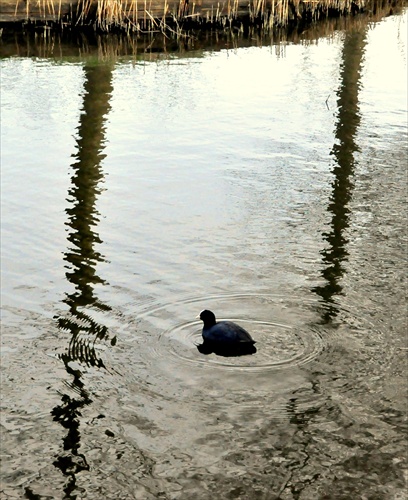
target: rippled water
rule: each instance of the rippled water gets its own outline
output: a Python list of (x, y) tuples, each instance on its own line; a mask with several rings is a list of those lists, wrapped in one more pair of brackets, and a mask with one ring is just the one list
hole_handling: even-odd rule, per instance
[[(165, 55), (156, 58), (82, 59), (76, 60), (9, 57), (1, 59), (2, 97), (2, 369), (1, 498), (216, 499), (405, 499), (407, 488), (407, 316), (406, 305), (407, 209), (407, 13), (372, 24), (361, 22), (313, 42)], [(201, 323), (196, 317), (204, 307), (245, 327), (257, 341), (257, 352), (250, 356), (201, 355)]]

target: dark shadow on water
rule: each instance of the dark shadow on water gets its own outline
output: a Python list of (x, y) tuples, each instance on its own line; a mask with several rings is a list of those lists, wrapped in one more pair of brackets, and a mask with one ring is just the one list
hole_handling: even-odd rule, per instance
[(335, 32), (360, 28), (369, 21), (374, 22), (379, 21), (385, 16), (398, 13), (404, 8), (403, 2), (392, 2), (392, 8), (389, 1), (377, 3), (375, 10), (350, 16), (321, 17), (318, 22), (295, 23), (288, 26), (276, 26), (274, 30), (264, 30), (255, 25), (244, 30), (236, 27), (217, 29), (190, 29), (185, 25), (186, 33), (181, 37), (175, 32), (165, 34), (159, 29), (149, 33), (126, 33), (109, 30), (104, 34), (95, 32), (93, 24), (79, 31), (66, 29), (60, 30), (59, 24), (52, 29), (53, 23), (46, 22), (47, 30), (40, 29), (39, 22), (33, 23), (1, 23), (2, 32), (0, 47), (0, 58), (13, 57), (49, 58), (53, 59), (76, 58), (83, 59), (89, 57), (105, 61), (126, 58), (134, 59), (157, 58), (170, 55), (178, 57), (202, 57), (204, 51), (234, 50), (240, 47), (274, 46), (283, 54), (288, 44), (301, 44), (314, 43), (321, 38), (330, 37)]
[(58, 327), (64, 337), (69, 333), (69, 344), (65, 352), (59, 355), (71, 380), (66, 384), (70, 389), (69, 393), (61, 394), (61, 403), (50, 411), (52, 416), (67, 432), (63, 440), (63, 449), (55, 458), (53, 464), (68, 478), (64, 488), (64, 498), (73, 499), (78, 498), (77, 473), (90, 469), (85, 456), (81, 451), (81, 419), (83, 408), (91, 404), (92, 400), (83, 380), (83, 368), (106, 368), (99, 354), (96, 344), (108, 341), (114, 346), (115, 338), (110, 339), (107, 326), (94, 319), (88, 311), (92, 309), (106, 312), (112, 309), (97, 297), (95, 291), (95, 285), (104, 285), (105, 281), (97, 275), (97, 264), (104, 261), (103, 255), (95, 247), (102, 242), (96, 230), (99, 219), (99, 214), (96, 208), (96, 201), (102, 190), (100, 186), (104, 176), (101, 166), (105, 137), (105, 121), (110, 108), (109, 101), (112, 90), (112, 67), (98, 65), (85, 68), (85, 91), (83, 108), (78, 129), (77, 152), (73, 156), (71, 185), (68, 191), (67, 225), (68, 231), (68, 247), (64, 254), (66, 265), (67, 288), (72, 290), (67, 292), (64, 301), (69, 313), (57, 317)]
[(250, 343), (237, 343), (233, 344), (229, 343), (213, 342), (203, 341), (202, 344), (197, 345), (197, 350), (202, 354), (208, 355), (213, 353), (219, 356), (228, 357), (236, 357), (255, 354), (257, 350), (254, 344)]
[(338, 110), (334, 144), (331, 153), (334, 159), (332, 191), (329, 201), (328, 210), (331, 216), (330, 228), (328, 232), (323, 233), (323, 237), (328, 245), (321, 251), (323, 266), (321, 273), (325, 284), (313, 288), (312, 291), (319, 295), (324, 301), (325, 307), (322, 313), (323, 323), (328, 323), (337, 316), (338, 312), (335, 297), (342, 293), (341, 279), (346, 271), (345, 264), (348, 257), (347, 245), (348, 241), (346, 232), (349, 226), (350, 213), (349, 204), (351, 200), (354, 184), (355, 155), (359, 150), (356, 141), (356, 136), (360, 121), (359, 103), (358, 96), (360, 86), (361, 68), (366, 40), (366, 27), (364, 30), (348, 31), (345, 38), (342, 55), (342, 63), (340, 75), (341, 80), (337, 95), (337, 102)]

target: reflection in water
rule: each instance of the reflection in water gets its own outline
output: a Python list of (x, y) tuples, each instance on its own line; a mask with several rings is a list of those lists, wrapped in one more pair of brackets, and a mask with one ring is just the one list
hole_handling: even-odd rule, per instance
[(352, 196), (354, 167), (355, 162), (354, 155), (358, 150), (355, 139), (360, 120), (358, 101), (359, 82), (366, 32), (358, 30), (354, 32), (347, 32), (343, 47), (341, 75), (341, 84), (337, 93), (338, 119), (335, 134), (336, 141), (331, 152), (335, 160), (335, 165), (332, 171), (334, 175), (333, 188), (328, 209), (331, 213), (331, 227), (329, 232), (322, 234), (329, 245), (321, 251), (324, 267), (321, 274), (325, 280), (325, 285), (316, 287), (312, 290), (322, 297), (326, 304), (323, 314), (323, 322), (328, 322), (337, 315), (338, 310), (334, 301), (334, 296), (340, 294), (342, 290), (340, 282), (341, 278), (344, 273), (344, 262), (347, 258), (348, 254), (346, 246), (348, 241), (344, 233), (349, 225), (349, 210), (348, 205)]
[(257, 350), (254, 344), (250, 343), (237, 343), (228, 345), (228, 343), (212, 342), (205, 339), (201, 344), (197, 345), (197, 350), (202, 354), (208, 355), (213, 353), (219, 356), (228, 357), (237, 357), (247, 355), (255, 354)]
[[(66, 276), (69, 283), (74, 286), (74, 290), (66, 295), (64, 302), (69, 306), (69, 316), (57, 318), (59, 329), (70, 332), (70, 341), (67, 351), (60, 356), (68, 373), (73, 377), (70, 385), (76, 395), (62, 394), (62, 403), (52, 410), (53, 419), (59, 422), (68, 432), (63, 441), (63, 452), (53, 463), (69, 479), (64, 489), (66, 498), (75, 498), (76, 474), (89, 468), (86, 457), (78, 451), (81, 445), (80, 420), (82, 408), (92, 402), (83, 382), (79, 363), (88, 367), (104, 367), (103, 361), (96, 352), (95, 343), (108, 339), (108, 330), (106, 326), (99, 323), (86, 312), (86, 308), (95, 308), (106, 312), (111, 308), (95, 297), (94, 286), (105, 282), (96, 274), (96, 265), (105, 259), (95, 248), (95, 244), (102, 243), (95, 229), (99, 220), (96, 208), (96, 200), (101, 191), (99, 184), (104, 179), (101, 165), (105, 130), (104, 121), (110, 108), (109, 99), (112, 88), (111, 82), (112, 72), (110, 66), (85, 67), (86, 78), (84, 104), (78, 132), (77, 152), (74, 156), (72, 183), (70, 188), (68, 201), (70, 205), (67, 210), (69, 231), (68, 236), (69, 245), (64, 257), (67, 264)], [(114, 344), (115, 338), (110, 343)]]
[[(365, 30), (363, 31), (347, 32), (343, 47), (340, 88), (337, 92), (338, 118), (335, 133), (335, 142), (331, 151), (335, 161), (333, 169), (334, 178), (328, 208), (331, 215), (330, 231), (323, 234), (328, 246), (321, 251), (324, 266), (322, 272), (325, 284), (312, 289), (325, 301), (321, 311), (322, 321), (325, 325), (339, 314), (334, 297), (342, 292), (340, 281), (345, 271), (344, 263), (348, 256), (347, 246), (348, 242), (345, 232), (349, 226), (349, 210), (348, 206), (352, 196), (354, 167), (355, 161), (354, 156), (358, 149), (355, 139), (360, 120), (358, 98), (360, 71), (365, 42)], [(306, 488), (311, 487), (319, 479), (321, 467), (311, 467), (308, 475), (303, 472), (308, 469), (314, 437), (313, 423), (323, 413), (327, 415), (336, 410), (337, 406), (326, 394), (324, 401), (320, 401), (320, 375), (317, 371), (311, 381), (311, 391), (316, 398), (316, 403), (302, 408), (299, 396), (291, 398), (286, 406), (291, 422), (296, 428), (294, 441), (298, 443), (296, 453), (300, 458), (290, 472), (289, 478), (283, 489), (290, 489), (293, 498), (299, 498)]]

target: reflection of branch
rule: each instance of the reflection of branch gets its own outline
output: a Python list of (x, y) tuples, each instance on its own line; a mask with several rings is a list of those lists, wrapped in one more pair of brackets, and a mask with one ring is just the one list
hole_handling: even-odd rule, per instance
[[(61, 360), (66, 357), (73, 361), (79, 361), (89, 367), (90, 366), (101, 368), (105, 368), (105, 366), (102, 359), (97, 356), (95, 349), (95, 341), (104, 339), (106, 337), (108, 329), (105, 325), (99, 325), (90, 319), (88, 320), (92, 322), (89, 327), (83, 325), (79, 325), (77, 321), (66, 318), (62, 318), (58, 320), (58, 325), (60, 329), (69, 330), (72, 335), (69, 344), (67, 352), (63, 355), (60, 355)], [(87, 336), (84, 338), (84, 332)]]
[(84, 470), (90, 470), (85, 456), (78, 451), (80, 447), (80, 434), (79, 429), (80, 425), (79, 418), (81, 415), (81, 409), (92, 402), (89, 398), (85, 390), (81, 389), (81, 394), (82, 398), (78, 400), (71, 398), (67, 395), (62, 395), (62, 404), (54, 408), (51, 412), (54, 421), (59, 422), (68, 432), (63, 441), (63, 448), (65, 453), (56, 457), (56, 459), (53, 463), (54, 466), (61, 470), (64, 476), (68, 476), (69, 480), (64, 489), (67, 498), (71, 498), (71, 494), (74, 490), (76, 486), (76, 474)]
[(96, 208), (97, 197), (101, 192), (99, 185), (104, 179), (101, 164), (105, 130), (104, 121), (109, 110), (109, 100), (112, 89), (111, 82), (112, 71), (110, 66), (86, 67), (86, 78), (83, 112), (78, 130), (77, 151), (72, 167), (74, 174), (71, 179), (71, 186), (68, 192), (70, 205), (67, 209), (69, 233), (67, 238), (71, 245), (63, 256), (69, 267), (66, 273), (67, 281), (75, 286), (75, 290), (66, 296), (64, 302), (68, 305), (70, 316), (58, 318), (58, 328), (71, 332), (71, 337), (66, 357), (84, 363), (88, 366), (104, 367), (104, 363), (95, 353), (95, 342), (103, 340), (108, 337), (108, 328), (94, 320), (84, 309), (90, 306), (102, 311), (109, 311), (110, 307), (99, 300), (94, 293), (94, 284), (105, 284), (104, 280), (97, 275), (96, 264), (105, 260), (102, 254), (95, 249), (95, 245), (103, 242), (94, 228), (99, 221), (99, 214)]
[[(79, 452), (81, 444), (80, 423), (81, 411), (83, 407), (92, 403), (83, 381), (81, 370), (74, 368), (73, 361), (89, 367), (105, 368), (103, 361), (97, 354), (95, 347), (96, 343), (108, 338), (108, 327), (92, 318), (85, 308), (93, 307), (104, 312), (112, 309), (96, 297), (94, 290), (95, 284), (105, 284), (104, 280), (97, 275), (96, 268), (97, 263), (105, 261), (103, 255), (95, 250), (95, 245), (102, 243), (95, 228), (99, 220), (99, 214), (96, 209), (96, 200), (101, 191), (99, 185), (103, 178), (101, 164), (105, 130), (104, 121), (109, 110), (109, 100), (112, 89), (111, 83), (112, 71), (109, 66), (86, 67), (86, 78), (84, 104), (78, 131), (77, 152), (72, 168), (74, 173), (71, 179), (71, 186), (68, 192), (70, 205), (67, 209), (69, 233), (67, 237), (70, 246), (65, 253), (64, 258), (68, 268), (66, 274), (67, 282), (74, 286), (73, 292), (66, 295), (64, 301), (69, 309), (69, 316), (57, 318), (59, 330), (69, 332), (70, 338), (68, 349), (58, 357), (63, 361), (67, 373), (74, 378), (70, 387), (80, 395), (75, 398), (67, 394), (61, 394), (62, 402), (51, 411), (54, 420), (60, 423), (68, 432), (63, 441), (63, 453), (52, 463), (69, 479), (64, 489), (67, 498), (77, 498), (73, 493), (76, 487), (76, 474), (89, 468), (86, 457)], [(110, 345), (114, 345), (113, 338)]]
[(81, 437), (79, 429), (80, 425), (79, 418), (82, 416), (81, 409), (92, 402), (86, 389), (81, 379), (82, 373), (69, 365), (72, 358), (68, 355), (62, 355), (61, 357), (68, 373), (72, 375), (74, 379), (72, 384), (73, 388), (79, 391), (80, 399), (71, 398), (68, 394), (62, 394), (62, 403), (54, 408), (51, 412), (54, 421), (59, 422), (68, 432), (63, 441), (63, 447), (64, 453), (56, 457), (53, 465), (61, 470), (64, 475), (70, 478), (64, 489), (67, 498), (71, 498), (71, 494), (74, 490), (76, 486), (76, 474), (84, 470), (90, 470), (85, 456), (79, 452)]
[(311, 433), (308, 429), (308, 425), (312, 421), (313, 417), (319, 413), (320, 408), (316, 407), (312, 407), (302, 410), (299, 407), (296, 397), (292, 397), (287, 403), (286, 408), (290, 416), (290, 424), (296, 426), (295, 437), (298, 433), (301, 438), (300, 441), (294, 440), (297, 444), (296, 457), (293, 461), (288, 464), (289, 471), (286, 476), (277, 494), (276, 498), (280, 498), (285, 490), (290, 490), (293, 498), (299, 498), (302, 492), (307, 486), (312, 484), (320, 477), (320, 473), (310, 474), (304, 474), (304, 479), (296, 481), (296, 477), (302, 474), (308, 467), (310, 459), (310, 454), (308, 448), (312, 441), (312, 437)]
[[(331, 226), (329, 232), (322, 234), (329, 246), (321, 251), (324, 267), (321, 272), (325, 285), (313, 288), (313, 291), (322, 297), (328, 308), (324, 315), (324, 321), (327, 322), (337, 315), (337, 309), (334, 305), (334, 297), (342, 292), (340, 281), (345, 271), (343, 262), (347, 260), (348, 254), (346, 246), (348, 241), (343, 232), (349, 227), (349, 210), (348, 205), (351, 199), (353, 186), (354, 162), (354, 155), (358, 148), (355, 138), (360, 121), (358, 98), (360, 70), (364, 47), (365, 35), (365, 30), (347, 33), (343, 49), (343, 60), (341, 72), (341, 84), (337, 94), (338, 116), (335, 136), (336, 140), (331, 152), (336, 161), (333, 171), (334, 177), (328, 210), (331, 214)], [(326, 107), (329, 98), (330, 94), (326, 101)]]

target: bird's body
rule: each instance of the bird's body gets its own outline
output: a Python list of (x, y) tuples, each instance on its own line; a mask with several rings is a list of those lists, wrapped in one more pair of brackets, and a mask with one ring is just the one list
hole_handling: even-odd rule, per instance
[(200, 313), (200, 318), (204, 324), (202, 332), (202, 335), (205, 342), (209, 342), (215, 344), (219, 344), (241, 346), (253, 346), (255, 343), (250, 334), (242, 327), (230, 321), (221, 321), (217, 322), (213, 312), (205, 310)]

